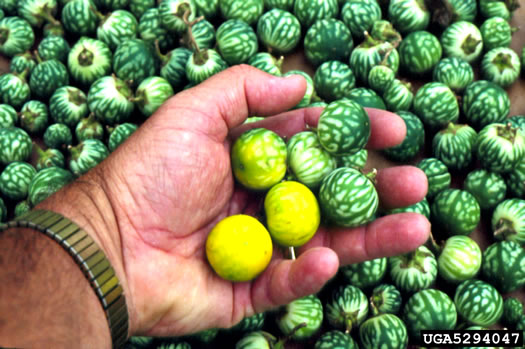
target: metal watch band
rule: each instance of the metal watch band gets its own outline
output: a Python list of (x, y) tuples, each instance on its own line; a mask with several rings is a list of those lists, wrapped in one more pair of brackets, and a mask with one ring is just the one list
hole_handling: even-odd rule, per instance
[(113, 348), (121, 348), (127, 340), (128, 330), (128, 313), (123, 290), (115, 273), (104, 253), (95, 242), (84, 230), (68, 219), (57, 213), (45, 210), (34, 210), (15, 218), (16, 219), (6, 224), (0, 224), (0, 231), (14, 227), (30, 228), (42, 232), (60, 244), (73, 258), (80, 268), (94, 290), (106, 314), (112, 338)]

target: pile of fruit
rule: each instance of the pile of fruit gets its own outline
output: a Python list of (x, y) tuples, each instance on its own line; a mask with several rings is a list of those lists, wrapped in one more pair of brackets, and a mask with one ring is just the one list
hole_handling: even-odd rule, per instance
[[(121, 144), (172, 95), (196, 85), (232, 65), (248, 64), (274, 75), (301, 74), (308, 82), (306, 94), (296, 107), (325, 106), (317, 128), (301, 132), (286, 140), (269, 130), (257, 127), (241, 135), (232, 148), (232, 170), (239, 185), (265, 194), (264, 220), (241, 215), (229, 217), (214, 228), (207, 243), (209, 262), (221, 277), (236, 281), (252, 280), (264, 269), (277, 245), (291, 248), (303, 245), (314, 235), (320, 223), (351, 227), (363, 224), (383, 215), (409, 211), (424, 214), (432, 223), (434, 239), (410, 253), (341, 267), (337, 276), (320, 293), (301, 298), (277, 310), (254, 315), (230, 329), (213, 329), (183, 338), (131, 338), (129, 347), (188, 348), (194, 347), (281, 348), (289, 346), (320, 348), (401, 348), (418, 343), (420, 329), (481, 329), (497, 327), (525, 330), (523, 305), (515, 295), (523, 295), (525, 270), (525, 115), (511, 115), (507, 88), (519, 80), (525, 56), (509, 48), (515, 29), (509, 24), (519, 0), (1, 0), (0, 5), (0, 55), (9, 59), (9, 71), (0, 76), (0, 222), (24, 213), (69, 182), (93, 168)], [(415, 165), (426, 173), (430, 187), (424, 200), (412, 206), (390, 211), (381, 211), (365, 146), (371, 130), (364, 107), (382, 108), (399, 114), (408, 128), (404, 143), (381, 152), (387, 160)], [(302, 52), (315, 73), (282, 69), (285, 56)], [(242, 226), (257, 234), (260, 255), (241, 251)], [(221, 271), (224, 260), (214, 261), (215, 250), (235, 249), (239, 258)], [(484, 223), (490, 245), (485, 249), (470, 235)], [(249, 264), (230, 275), (232, 265)], [(411, 86), (407, 79), (425, 83)]]

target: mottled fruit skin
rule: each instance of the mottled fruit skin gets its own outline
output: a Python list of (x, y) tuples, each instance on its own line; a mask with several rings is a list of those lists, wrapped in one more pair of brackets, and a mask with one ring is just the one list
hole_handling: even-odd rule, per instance
[(480, 207), (473, 195), (466, 191), (458, 189), (445, 189), (436, 196), (431, 206), (432, 221), (442, 229), (446, 233), (450, 235), (468, 235), (474, 230), (480, 221), (481, 216)]

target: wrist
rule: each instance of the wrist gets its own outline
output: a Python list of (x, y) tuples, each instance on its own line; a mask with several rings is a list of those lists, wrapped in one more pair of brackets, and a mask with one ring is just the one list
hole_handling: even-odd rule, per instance
[(59, 191), (39, 204), (34, 208), (56, 212), (71, 220), (84, 230), (95, 242), (104, 253), (112, 266), (123, 290), (129, 314), (129, 333), (133, 333), (134, 326), (133, 305), (123, 258), (123, 251), (118, 222), (113, 212), (113, 208), (105, 187), (106, 183), (102, 169), (96, 168)]

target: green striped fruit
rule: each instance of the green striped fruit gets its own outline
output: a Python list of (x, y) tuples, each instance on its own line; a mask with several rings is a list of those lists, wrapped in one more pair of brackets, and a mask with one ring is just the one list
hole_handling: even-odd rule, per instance
[(430, 20), (430, 13), (423, 0), (390, 0), (388, 7), (388, 19), (401, 34), (405, 35), (409, 33), (421, 30), (425, 30), (429, 24)]
[(214, 26), (206, 20), (202, 19), (196, 23), (192, 25), (191, 30), (191, 36), (188, 30), (184, 35), (182, 39), (182, 44), (191, 50), (196, 50), (197, 48), (201, 50), (206, 49), (210, 49), (214, 48), (215, 44), (215, 37), (216, 35)]
[(445, 244), (438, 258), (438, 274), (444, 279), (452, 283), (458, 283), (472, 278), (476, 276), (481, 267), (482, 259), (482, 253), (480, 248), (476, 241), (467, 236), (460, 235), (450, 237), (446, 240)]
[(521, 288), (525, 285), (525, 250), (517, 243), (513, 241), (500, 241), (490, 245), (483, 253), (482, 275), (490, 284), (498, 289), (502, 293), (507, 293), (512, 292)]
[(505, 90), (496, 84), (485, 80), (477, 80), (468, 85), (464, 92), (462, 102), (462, 110), (469, 124), (477, 130), (480, 130), (487, 125), (491, 123), (502, 122), (506, 119), (510, 111), (510, 100), (508, 95)]
[(514, 127), (509, 123), (506, 125), (502, 123), (494, 123), (486, 126), (479, 132), (476, 147), (476, 155), (482, 167), (490, 171), (498, 173), (504, 173), (512, 171), (519, 163), (525, 155), (525, 133)]
[(32, 135), (43, 133), (48, 126), (49, 114), (48, 108), (46, 104), (39, 101), (34, 100), (30, 100), (24, 104), (20, 111), (19, 116), (19, 121), (20, 127)]
[(363, 170), (367, 162), (368, 157), (368, 153), (367, 149), (362, 149), (357, 152), (353, 154), (349, 155), (344, 155), (336, 156), (337, 167), (346, 167), (353, 168), (357, 170)]
[(511, 122), (510, 123), (514, 126), (520, 128), (524, 133), (525, 131), (525, 115), (514, 115), (510, 117), (505, 121)]
[(513, 31), (508, 21), (500, 17), (492, 17), (485, 20), (480, 27), (480, 31), (482, 35), (483, 43), (485, 51), (488, 51), (494, 48), (499, 47), (509, 47), (511, 43)]
[(266, 317), (266, 312), (260, 312), (262, 313), (257, 313), (251, 316), (244, 318), (234, 326), (227, 330), (234, 333), (243, 333), (262, 330), (265, 323)]
[(341, 99), (331, 103), (323, 110), (319, 119), (317, 131), (322, 147), (332, 154), (341, 155), (348, 154), (352, 154), (364, 148), (370, 136), (370, 121), (366, 112), (359, 104), (353, 101), (345, 99)]
[(118, 78), (122, 80), (130, 83), (130, 86), (135, 87), (139, 85), (142, 81), (148, 77), (155, 75), (157, 68), (157, 63), (154, 51), (152, 46), (146, 42), (140, 39), (129, 39), (118, 45), (113, 56), (113, 70)]
[(12, 162), (19, 161), (25, 161), (29, 159), (32, 151), (32, 141), (30, 136), (23, 129), (16, 127), (0, 128), (0, 164), (7, 165)]
[(426, 176), (428, 181), (428, 185), (427, 198), (431, 199), (437, 195), (441, 191), (450, 187), (451, 181), (451, 176), (446, 165), (442, 163), (439, 159), (433, 158), (426, 158), (418, 162), (416, 166), (424, 172)]
[(46, 22), (51, 22), (55, 21), (53, 17), (57, 11), (57, 0), (18, 0), (18, 15), (22, 18), (26, 20), (31, 26), (39, 28)]
[(524, 313), (524, 309), (523, 305), (519, 299), (514, 297), (509, 297), (504, 300), (504, 306), (503, 314), (501, 320), (504, 324), (511, 326), (515, 326), (523, 315)]
[(20, 54), (30, 49), (34, 45), (35, 37), (33, 30), (28, 22), (21, 18), (14, 16), (12, 17), (6, 17), (0, 20), (0, 53), (8, 57), (12, 57), (18, 54)]
[(219, 12), (219, 0), (194, 0), (197, 10), (198, 17), (199, 16), (203, 16), (208, 20), (214, 19), (218, 16)]
[(357, 79), (360, 82), (364, 85), (368, 85), (368, 78), (370, 70), (377, 65), (383, 64), (391, 68), (396, 74), (398, 70), (400, 62), (400, 57), (398, 52), (394, 46), (388, 41), (380, 41), (365, 33), (364, 41), (362, 42), (351, 52), (349, 64)]
[(107, 14), (101, 22), (97, 29), (97, 39), (103, 42), (113, 51), (116, 49), (119, 44), (129, 39), (135, 38), (137, 34), (138, 24), (137, 20), (131, 12), (120, 9)]
[(430, 82), (423, 85), (416, 93), (413, 103), (413, 109), (415, 114), (422, 120), (424, 124), (432, 128), (440, 128), (452, 122), (456, 122), (459, 117), (459, 106), (455, 95), (449, 87), (444, 84), (437, 82)]
[(477, 169), (468, 174), (463, 183), (463, 188), (474, 196), (479, 204), (482, 210), (488, 210), (493, 208), (506, 198), (507, 187), (503, 178), (501, 175), (482, 169)]
[(186, 70), (186, 66), (189, 59), (192, 54), (190, 50), (182, 47), (178, 47), (168, 53), (168, 54), (160, 56), (161, 61), (160, 76), (167, 80), (171, 85), (174, 90), (179, 90), (187, 83)]
[(339, 61), (327, 61), (320, 65), (315, 72), (313, 80), (316, 92), (318, 96), (329, 102), (343, 98), (348, 92), (354, 88), (355, 84), (355, 78), (353, 73), (349, 66)]
[(299, 20), (304, 28), (308, 28), (312, 26), (316, 22), (319, 20), (333, 18), (337, 17), (339, 10), (339, 5), (337, 0), (295, 0), (293, 11), (295, 15)]
[(92, 0), (70, 0), (64, 6), (61, 13), (61, 21), (67, 32), (77, 36), (93, 36), (96, 32), (98, 22), (98, 18), (96, 14), (96, 7)]
[(456, 170), (460, 171), (469, 167), (472, 162), (474, 147), (476, 142), (477, 134), (473, 128), (465, 124), (455, 124), (450, 122), (447, 127), (436, 133), (432, 141), (432, 152), (434, 157), (440, 160), (451, 170)]
[(482, 78), (505, 88), (514, 83), (520, 75), (521, 69), (521, 63), (520, 58), (516, 52), (512, 49), (507, 47), (496, 47), (485, 53), (481, 62), (481, 72)]
[(50, 35), (42, 39), (42, 40), (38, 46), (38, 54), (41, 59), (44, 60), (56, 59), (65, 64), (67, 63), (67, 60), (70, 49), (70, 47), (68, 43), (63, 37), (54, 35)]
[(10, 72), (20, 74), (27, 70), (28, 70), (28, 78), (31, 72), (36, 65), (36, 59), (30, 51), (26, 51), (26, 52), (16, 55), (11, 59), (9, 69)]
[(161, 0), (158, 6), (161, 24), (163, 28), (178, 35), (182, 34), (187, 30), (187, 26), (183, 19), (186, 13), (188, 22), (192, 22), (196, 17), (197, 11), (195, 3), (193, 0)]
[(26, 102), (30, 99), (31, 94), (31, 90), (29, 85), (26, 81), (24, 76), (26, 73), (17, 74), (15, 73), (8, 73), (0, 76), (0, 102), (11, 106), (15, 108), (19, 108)]
[(4, 12), (8, 15), (12, 15), (16, 14), (17, 10), (17, 0), (5, 0), (0, 3), (0, 8), (4, 10)]
[[(317, 296), (313, 295), (310, 295), (294, 300), (283, 307), (278, 313), (276, 319), (277, 324), (283, 335), (295, 340), (304, 340), (310, 338), (320, 330), (323, 320), (323, 307), (321, 302)], [(296, 328), (302, 326), (298, 329)]]
[(420, 201), (415, 204), (401, 208), (392, 209), (387, 211), (386, 214), (392, 214), (408, 212), (413, 212), (418, 213), (423, 215), (428, 219), (430, 219), (430, 206), (427, 199), (423, 198), (424, 199)]
[(311, 103), (314, 98), (317, 98), (317, 95), (315, 93), (314, 81), (311, 76), (307, 73), (303, 71), (299, 70), (290, 70), (283, 74), (283, 78), (292, 75), (300, 75), (306, 80), (307, 86), (304, 97), (294, 108), (301, 108), (308, 107)]
[(480, 280), (475, 279), (471, 279), (465, 281), (458, 285), (455, 292), (454, 301), (458, 313), (464, 320), (470, 324), (488, 327), (496, 323), (502, 315), (503, 311), (503, 299), (499, 292), (490, 284)]
[(37, 171), (39, 171), (45, 168), (52, 167), (56, 167), (65, 168), (65, 158), (61, 151), (57, 149), (47, 148), (49, 149), (44, 150), (34, 143), (34, 147), (37, 151), (38, 157), (35, 163), (35, 167)]
[(359, 336), (362, 349), (369, 349), (384, 348), (386, 349), (405, 348), (408, 343), (408, 336), (406, 326), (400, 318), (393, 314), (381, 314), (368, 319), (359, 327)]
[(363, 107), (368, 108), (374, 108), (379, 109), (386, 110), (386, 106), (382, 98), (373, 90), (369, 88), (361, 87), (356, 87), (347, 92), (344, 98), (356, 102)]
[(68, 145), (72, 144), (73, 136), (70, 128), (64, 124), (56, 123), (49, 126), (44, 133), (43, 138), (45, 145), (50, 148), (61, 149), (65, 149)]
[(17, 121), (17, 113), (15, 109), (11, 106), (7, 104), (0, 104), (0, 129), (10, 127), (15, 125)]
[(23, 200), (27, 198), (29, 190), (29, 185), (32, 179), (37, 173), (36, 169), (29, 163), (19, 161), (15, 161), (6, 166), (0, 175), (0, 191), (4, 197), (16, 201)]
[(378, 196), (373, 183), (369, 178), (358, 171), (351, 168), (342, 167), (333, 171), (322, 180), (319, 192), (319, 203), (324, 216), (335, 224), (346, 227), (355, 227), (369, 222), (374, 219), (378, 204)]
[(373, 289), (370, 299), (370, 310), (373, 316), (386, 313), (393, 314), (397, 314), (401, 308), (402, 300), (402, 296), (399, 290), (395, 286), (388, 284), (380, 284)]
[(411, 296), (405, 304), (403, 309), (402, 318), (406, 325), (410, 337), (416, 340), (420, 339), (420, 330), (451, 330), (455, 328), (457, 320), (457, 313), (455, 304), (447, 294), (437, 289), (426, 289), (418, 292)]
[(387, 86), (383, 92), (382, 96), (387, 109), (393, 112), (409, 111), (412, 107), (414, 97), (414, 93), (412, 91), (412, 87), (410, 83), (402, 81), (398, 79), (393, 79)]
[(329, 300), (325, 305), (325, 316), (329, 324), (336, 329), (340, 329), (346, 331), (348, 334), (354, 327), (357, 328), (365, 320), (368, 314), (368, 301), (366, 295), (357, 287), (350, 285), (341, 285), (333, 291)]
[(108, 141), (108, 147), (111, 153), (126, 140), (133, 133), (138, 129), (138, 125), (131, 123), (123, 123), (116, 126), (111, 132)]
[(323, 333), (315, 342), (314, 349), (357, 349), (358, 345), (349, 334), (342, 332), (338, 330), (331, 330)]
[(155, 7), (146, 10), (142, 16), (138, 17), (139, 21), (137, 29), (137, 33), (140, 38), (151, 45), (155, 45), (155, 43), (158, 39), (158, 45), (161, 50), (168, 50), (172, 48), (174, 43), (174, 38), (166, 29), (162, 27), (161, 23), (159, 10)]
[(293, 9), (294, 4), (295, 0), (264, 0), (264, 6), (266, 10), (270, 10), (276, 8), (288, 11), (292, 11)]
[(264, 4), (263, 0), (219, 0), (219, 8), (223, 18), (226, 20), (233, 19), (237, 19), (242, 20), (248, 24), (251, 25), (255, 24), (264, 11)]
[(217, 47), (224, 60), (230, 65), (234, 65), (248, 62), (258, 51), (258, 38), (251, 26), (241, 20), (235, 19), (224, 21), (218, 28), (216, 34)]
[(191, 349), (192, 347), (188, 342), (184, 341), (178, 341), (178, 340), (174, 342), (172, 341), (160, 341), (160, 343), (156, 343), (155, 349)]
[(74, 177), (70, 171), (57, 167), (52, 167), (43, 169), (34, 176), (30, 184), (29, 189), (28, 198), (30, 203), (33, 207), (53, 194), (67, 184), (73, 181)]
[[(30, 211), (31, 209), (31, 207), (27, 200), (24, 200), (16, 204), (14, 211), (14, 216), (15, 218)], [(1, 207), (1, 203), (0, 206)], [(0, 209), (1, 212), (1, 208)], [(1, 217), (1, 213), (0, 215)]]
[(432, 72), (432, 80), (438, 82), (445, 84), (453, 91), (457, 93), (462, 93), (470, 83), (474, 81), (474, 72), (472, 67), (468, 62), (461, 58), (455, 57), (445, 57), (436, 64)]
[(463, 190), (450, 188), (444, 190), (437, 194), (431, 206), (431, 220), (448, 235), (469, 235), (477, 226), (480, 221), (480, 207), (474, 196), (468, 192)]
[(169, 82), (161, 77), (154, 76), (145, 79), (141, 82), (136, 91), (134, 100), (142, 114), (147, 117), (151, 115), (167, 100), (174, 94), (174, 92)]
[(248, 60), (248, 64), (267, 73), (277, 76), (281, 76), (282, 74), (281, 69), (284, 58), (283, 57), (277, 58), (269, 53), (263, 52), (259, 52), (254, 55)]
[(89, 171), (105, 159), (109, 155), (109, 151), (103, 142), (97, 139), (87, 139), (73, 147), (69, 147), (68, 150), (71, 156), (69, 162), (69, 168), (74, 175), (79, 176)]
[(284, 348), (282, 343), (277, 341), (277, 339), (271, 334), (265, 331), (260, 330), (246, 333), (235, 345), (235, 349), (282, 349)]
[(43, 30), (43, 37), (52, 36), (56, 36), (65, 37), (65, 30), (61, 23), (58, 21), (54, 22), (51, 22), (44, 25)]
[(461, 58), (470, 63), (474, 62), (481, 56), (483, 49), (483, 41), (481, 33), (478, 27), (473, 23), (465, 21), (460, 21), (453, 23), (444, 30), (441, 36), (440, 40), (444, 56)]
[(104, 128), (100, 122), (96, 120), (95, 116), (92, 112), (88, 117), (81, 119), (78, 123), (75, 128), (75, 133), (77, 142), (82, 142), (87, 139), (95, 139), (102, 140), (104, 137)]
[(402, 292), (409, 294), (430, 287), (436, 279), (437, 275), (437, 261), (433, 253), (426, 246), (422, 245), (416, 249), (408, 253), (390, 257), (388, 258), (389, 270), (389, 274), (394, 286)]
[(343, 62), (347, 62), (354, 47), (354, 43), (350, 31), (342, 21), (332, 18), (328, 18), (317, 21), (308, 27), (304, 40), (304, 49), (307, 60), (316, 67), (326, 61), (335, 60)]
[(396, 114), (401, 117), (406, 126), (406, 136), (402, 143), (396, 146), (384, 150), (384, 154), (390, 159), (397, 161), (408, 161), (414, 158), (423, 147), (425, 138), (425, 133), (423, 124), (419, 118), (413, 113), (406, 111), (400, 111)]
[(134, 14), (137, 19), (140, 19), (143, 14), (149, 9), (154, 8), (156, 8), (156, 1), (154, 0), (129, 0), (129, 10)]
[(256, 190), (265, 190), (270, 188), (284, 178), (286, 171), (287, 151), (285, 142), (279, 135), (272, 131), (262, 128), (256, 128), (245, 132), (233, 143), (231, 154), (231, 159), (234, 176), (245, 187)]
[(75, 127), (82, 118), (86, 117), (88, 113), (87, 98), (84, 92), (76, 87), (70, 86), (64, 86), (57, 89), (53, 94), (49, 100), (49, 109), (51, 117), (55, 123), (64, 123), (71, 128)]
[(212, 76), (228, 68), (228, 65), (217, 51), (213, 49), (207, 49), (202, 51), (192, 53), (186, 65), (186, 75), (190, 83), (198, 84)]
[(390, 67), (386, 65), (380, 64), (381, 65), (376, 65), (371, 68), (368, 75), (368, 83), (370, 87), (377, 92), (381, 94), (385, 91), (388, 86), (395, 78), (395, 72)]
[(8, 212), (7, 213), (7, 208), (2, 198), (0, 196), (0, 222), (4, 222), (7, 218)]
[(525, 200), (515, 198), (517, 199), (507, 199), (496, 206), (491, 219), (491, 224), (494, 235), (498, 240), (503, 240), (514, 241), (522, 245), (525, 245)]
[(353, 37), (360, 40), (364, 38), (365, 32), (370, 32), (375, 21), (380, 20), (382, 15), (380, 6), (377, 0), (368, 0), (364, 1), (360, 0), (350, 0), (345, 2), (341, 10), (341, 19), (350, 30)]
[(500, 17), (506, 20), (510, 20), (512, 17), (514, 12), (519, 6), (519, 1), (513, 0), (504, 1), (500, 0), (480, 0), (479, 3), (480, 15), (486, 18), (496, 17)]
[[(216, 328), (210, 328), (212, 329), (203, 330), (193, 334), (187, 337), (188, 339), (199, 343), (200, 344), (207, 344), (212, 343), (217, 336), (220, 329)], [(181, 341), (177, 344), (180, 345)], [(190, 344), (186, 342), (187, 346), (188, 345)]]
[(332, 155), (322, 148), (316, 133), (312, 131), (303, 131), (292, 136), (287, 143), (287, 155), (288, 167), (293, 177), (311, 189), (317, 188), (320, 184), (323, 178), (333, 171), (336, 167), (336, 163), (335, 159)]
[(87, 100), (89, 108), (103, 124), (114, 125), (126, 121), (133, 111), (134, 105), (130, 100), (132, 93), (131, 89), (121, 80), (113, 76), (105, 76), (95, 81), (91, 86), (89, 90)]
[(427, 31), (422, 30), (410, 33), (401, 41), (399, 48), (400, 67), (410, 74), (416, 75), (420, 75), (431, 72), (434, 67), (440, 60), (443, 52), (439, 39), (433, 34)]
[(461, 21), (467, 21), (472, 22), (476, 19), (477, 11), (477, 0), (448, 0), (439, 5), (438, 3), (438, 7), (434, 9), (434, 13), (435, 19), (442, 27), (446, 27), (454, 22)]
[(380, 283), (386, 274), (387, 268), (387, 258), (378, 258), (358, 263), (352, 264), (340, 267), (339, 271), (346, 282), (363, 290), (373, 287)]
[(93, 82), (102, 77), (110, 74), (112, 70), (112, 53), (108, 46), (100, 40), (96, 40), (88, 37), (81, 37), (73, 46), (69, 53), (67, 66), (73, 80), (83, 87), (89, 87)]
[(328, 105), (326, 102), (322, 101), (317, 101), (310, 103), (311, 104), (307, 107), (314, 107), (319, 108), (317, 107), (324, 108)]
[(272, 9), (272, 10), (265, 12), (259, 19), (257, 23), (257, 34), (263, 45), (267, 48), (269, 52), (283, 54), (288, 53), (294, 50), (298, 44), (301, 38), (301, 25), (298, 19), (290, 12), (279, 9)]
[(515, 168), (508, 173), (505, 179), (507, 186), (509, 194), (513, 197), (519, 198), (520, 197), (525, 197), (525, 158), (523, 158)]
[(33, 96), (37, 97), (44, 100), (48, 100), (56, 90), (61, 87), (69, 84), (69, 74), (65, 65), (59, 61), (54, 59), (41, 62), (34, 68), (30, 77), (29, 84)]

